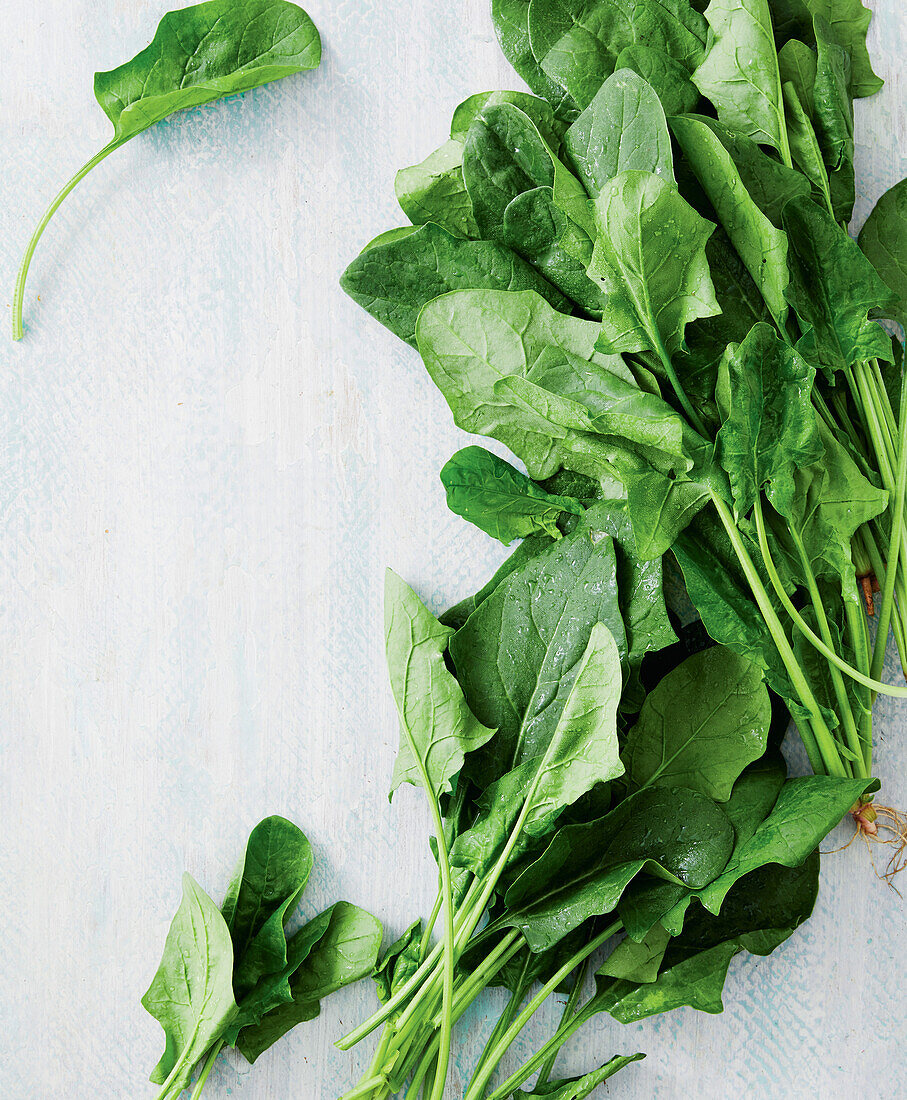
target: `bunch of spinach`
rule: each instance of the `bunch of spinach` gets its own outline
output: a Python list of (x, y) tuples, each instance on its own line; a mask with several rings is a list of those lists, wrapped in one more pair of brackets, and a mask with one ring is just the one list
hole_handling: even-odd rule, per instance
[[(392, 787), (408, 781), (423, 787), (434, 819), (440, 887), (437, 904), (424, 926), (418, 921), (388, 950), (375, 973), (382, 1009), (338, 1044), (345, 1050), (384, 1024), (370, 1068), (346, 1098), (441, 1097), (445, 1086), (452, 1026), (488, 985), (504, 985), (512, 993), (464, 1092), (466, 1100), (485, 1098), (492, 1074), (536, 1010), (555, 990), (570, 989), (569, 1005), (557, 1030), (492, 1096), (581, 1096), (639, 1055), (620, 1057), (576, 1081), (549, 1079), (558, 1049), (586, 1020), (605, 1011), (624, 1023), (686, 1004), (717, 1013), (730, 959), (741, 950), (767, 955), (811, 914), (818, 882), (817, 844), (857, 800), (878, 788), (873, 780), (814, 775), (790, 780), (776, 746), (788, 716), (772, 729), (772, 704), (758, 663), (712, 643), (694, 652), (677, 640), (663, 596), (661, 562), (639, 556), (626, 500), (605, 497), (592, 481), (561, 474), (546, 486), (521, 484), (514, 470), (513, 485), (530, 502), (584, 501), (562, 512), (556, 529), (531, 532), (486, 587), (436, 620), (404, 583), (390, 573), (386, 593), (387, 657), (403, 733)], [(606, 944), (611, 948), (596, 972), (596, 992), (583, 1003), (587, 961)], [(432, 930), (443, 909), (445, 935), (432, 947)], [(542, 1074), (530, 1093), (516, 1092), (539, 1069)]]
[(51, 218), (73, 188), (101, 161), (134, 137), (179, 110), (249, 90), (274, 80), (317, 67), (322, 56), (318, 31), (304, 10), (287, 0), (210, 0), (165, 14), (151, 43), (131, 60), (110, 71), (94, 74), (95, 97), (114, 127), (114, 137), (67, 182), (46, 211), (30, 239), (19, 270), (13, 300), (13, 340), (23, 337), (22, 312), (26, 279), (34, 251)]
[(285, 928), (300, 901), (313, 865), (312, 848), (303, 833), (288, 820), (274, 815), (256, 825), (220, 910), (189, 874), (184, 875), (182, 901), (170, 927), (160, 967), (141, 1003), (160, 1023), (166, 1035), (165, 1051), (150, 1077), (160, 1088), (157, 1100), (174, 1100), (189, 1084), (194, 1066), (201, 1068), (191, 1097), (199, 1097), (222, 1047), (235, 1046), (250, 1063), (298, 1023), (318, 1017), (323, 997), (371, 973), (381, 947), (382, 929), (375, 917), (347, 902), (337, 902), (288, 936)]
[[(907, 668), (907, 403), (902, 398), (902, 346), (877, 321), (905, 317), (907, 226), (896, 192), (881, 201), (858, 244), (845, 232), (854, 204), (853, 98), (879, 90), (864, 43), (870, 15), (857, 0), (712, 0), (704, 13), (686, 0), (564, 3), (560, 0), (494, 0), (493, 15), (503, 51), (535, 92), (482, 92), (456, 108), (449, 140), (423, 163), (398, 173), (397, 198), (414, 224), (379, 236), (346, 270), (341, 285), (376, 318), (418, 349), (462, 428), (505, 443), (538, 483), (563, 470), (622, 487), (640, 558), (677, 557), (692, 600), (712, 638), (758, 664), (771, 688), (786, 699), (816, 773), (859, 778), (872, 775), (872, 705), (877, 691), (905, 698), (907, 689), (879, 681), (890, 627)], [(451, 461), (443, 475), (453, 509), (505, 541), (547, 530), (578, 503), (550, 498), (472, 447)], [(882, 587), (875, 644), (870, 643), (873, 579)]]

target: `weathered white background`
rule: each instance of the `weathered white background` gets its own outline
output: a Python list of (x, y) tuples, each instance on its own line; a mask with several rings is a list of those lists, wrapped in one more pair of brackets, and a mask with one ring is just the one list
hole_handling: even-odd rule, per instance
[[(346, 262), (378, 231), (403, 221), (393, 199), (393, 173), (443, 141), (453, 107), (474, 90), (520, 86), (497, 51), (486, 0), (309, 0), (326, 45), (321, 71), (177, 117), (111, 156), (67, 201), (38, 250), (26, 301), (27, 338), (17, 346), (0, 333), (0, 888), (0, 1096), (7, 1100), (145, 1097), (161, 1034), (137, 1003), (156, 967), (185, 867), (218, 897), (253, 823), (276, 811), (302, 824), (320, 856), (306, 903), (310, 913), (341, 895), (376, 911), (392, 936), (428, 906), (434, 883), (424, 810), (415, 791), (385, 799), (396, 739), (381, 657), (381, 575), (390, 563), (438, 609), (479, 586), (503, 552), (446, 510), (437, 470), (462, 440), (417, 358), (343, 296), (336, 282)], [(905, 905), (875, 879), (863, 849), (827, 858), (816, 918), (768, 961), (736, 960), (721, 1017), (685, 1011), (629, 1028), (604, 1019), (565, 1051), (565, 1069), (591, 1068), (614, 1052), (648, 1051), (648, 1059), (615, 1078), (611, 1097), (832, 1098), (906, 1095)], [(29, 232), (61, 182), (107, 140), (108, 123), (92, 97), (92, 73), (127, 60), (150, 39), (163, 8), (157, 0), (4, 0), (0, 96), (0, 278), (8, 296)], [(319, 1020), (300, 1028), (251, 1069), (234, 1057), (222, 1060), (205, 1093), (262, 1100), (330, 1100), (352, 1084), (366, 1054), (339, 1055), (331, 1042), (375, 1004), (369, 984), (335, 997)], [(902, 60), (907, 44), (907, 16), (899, 0), (879, 0), (871, 44), (887, 89), (859, 111), (860, 219), (880, 192), (907, 173)], [(907, 804), (907, 709), (880, 702), (878, 768), (890, 802)], [(485, 1016), (474, 1012), (457, 1056), (465, 1074)]]

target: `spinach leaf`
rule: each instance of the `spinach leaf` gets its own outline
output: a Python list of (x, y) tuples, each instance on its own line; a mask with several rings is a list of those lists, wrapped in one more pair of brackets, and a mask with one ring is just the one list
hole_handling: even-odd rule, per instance
[(897, 315), (903, 320), (907, 315), (907, 180), (903, 180), (891, 188), (880, 198), (860, 232), (859, 245), (885, 283), (897, 298)]
[(436, 798), (451, 790), (451, 780), (462, 768), (466, 754), (479, 748), (494, 736), (494, 729), (484, 727), (473, 715), (456, 680), (445, 667), (444, 654), (453, 631), (438, 622), (400, 578), (389, 569), (386, 576), (385, 630), (389, 675), (401, 722), (401, 739), (391, 787), (392, 794), (404, 781), (420, 787), (428, 783), (426, 793)]
[(617, 57), (615, 70), (629, 69), (635, 72), (652, 86), (659, 98), (667, 116), (686, 113), (694, 109), (700, 97), (699, 91), (692, 82), (688, 71), (682, 64), (661, 51), (644, 44), (638, 43), (624, 48)]
[(788, 298), (800, 319), (804, 334), (797, 346), (806, 359), (821, 366), (830, 383), (836, 372), (867, 359), (878, 358), (890, 362), (892, 358), (891, 340), (879, 324), (868, 319), (871, 311), (889, 308), (892, 299), (891, 292), (852, 239), (840, 230), (830, 215), (808, 199), (796, 198), (784, 208), (783, 221), (789, 240), (791, 276)]
[(619, 4), (606, 0), (531, 0), (528, 24), (532, 51), (546, 75), (566, 90), (581, 108), (585, 108), (608, 76), (614, 71), (616, 58), (624, 47), (639, 43), (654, 48), (680, 62), (690, 72), (702, 58), (707, 33), (704, 19), (684, 0), (633, 0)]
[(419, 966), (420, 946), (423, 933), (421, 920), (416, 920), (384, 953), (376, 967), (373, 975), (379, 999), (382, 1003), (386, 1003), (395, 991), (407, 981)]
[(489, 241), (467, 241), (454, 236), (438, 225), (429, 223), (404, 236), (372, 244), (349, 265), (340, 280), (341, 286), (354, 300), (399, 337), (415, 346), (416, 321), (423, 306), (434, 298), (456, 289), (534, 290), (559, 311), (569, 311), (571, 307), (565, 296), (509, 247)]
[(632, 169), (651, 172), (673, 181), (673, 161), (670, 138), (661, 102), (651, 85), (629, 69), (617, 71), (605, 81), (589, 105), (566, 132), (565, 147), (589, 194), (597, 195), (609, 180), (623, 171)]
[(193, 1066), (220, 1036), (237, 1011), (232, 985), (233, 949), (228, 925), (214, 903), (189, 874), (183, 876), (183, 897), (169, 930), (160, 966), (142, 1000), (142, 1005), (163, 1027), (166, 1040), (164, 1053), (151, 1075), (151, 1081), (177, 1091), (188, 1084)]
[(811, 399), (815, 370), (788, 344), (781, 340), (767, 324), (756, 325), (741, 345), (729, 345), (721, 365), (719, 380), (719, 400), (725, 420), (718, 434), (718, 458), (728, 475), (736, 508), (741, 515), (749, 514), (762, 488), (779, 511), (789, 514), (797, 488), (796, 474), (819, 461), (825, 453)]
[(597, 972), (597, 976), (615, 978), (637, 983), (650, 983), (657, 980), (659, 970), (670, 940), (671, 936), (660, 923), (655, 923), (649, 931), (638, 941), (628, 935), (616, 945)]
[(872, 17), (871, 11), (859, 0), (806, 0), (810, 12), (828, 21), (836, 39), (847, 51), (851, 60), (851, 70), (849, 82), (851, 94), (857, 97), (870, 97), (882, 88), (884, 82), (873, 71), (866, 43), (867, 34)]
[(584, 507), (574, 499), (552, 495), (504, 460), (482, 448), (473, 446), (461, 450), (450, 459), (441, 471), (441, 479), (446, 489), (449, 508), (506, 545), (534, 533), (544, 533), (556, 539), (562, 536), (557, 522), (566, 514), (583, 515)]
[(261, 822), (251, 833), (243, 860), (231, 883), (221, 910), (231, 934), (237, 965), (234, 975), (234, 987), (238, 1000), (253, 987), (261, 975), (281, 970), (287, 964), (287, 945), (284, 926), (304, 891), (314, 862), (311, 846), (303, 833), (292, 823), (281, 817), (273, 816)]
[(651, 173), (627, 170), (608, 182), (596, 201), (596, 216), (599, 232), (589, 271), (607, 296), (609, 307), (602, 320), (602, 330), (596, 347), (607, 353), (654, 351), (665, 349), (669, 356), (684, 346), (685, 325), (694, 320), (719, 313), (704, 248), (714, 228), (694, 211), (669, 182)]
[(629, 1056), (614, 1056), (606, 1064), (596, 1071), (574, 1078), (548, 1081), (543, 1085), (538, 1085), (531, 1091), (520, 1090), (514, 1094), (513, 1100), (542, 1100), (584, 1100), (601, 1084), (627, 1065), (644, 1058), (644, 1054), (639, 1053)]
[(467, 702), (480, 721), (498, 731), (493, 741), (474, 759), (469, 772), (480, 777), (482, 787), (522, 763), (542, 755), (553, 738), (582, 663), (595, 623), (605, 623), (616, 642), (621, 659), (627, 656), (626, 636), (618, 603), (613, 542), (607, 537), (593, 541), (586, 529), (578, 528), (573, 534), (553, 544), (505, 578), (481, 604), (450, 641), (450, 653)]
[(715, 105), (721, 122), (744, 133), (759, 144), (768, 145), (783, 154), (787, 151), (787, 142), (781, 84), (768, 0), (712, 0), (705, 14), (712, 32), (709, 50), (702, 64), (693, 75), (693, 80), (702, 93)]
[(165, 14), (151, 43), (131, 60), (111, 71), (95, 73), (94, 88), (96, 99), (114, 126), (114, 138), (67, 183), (46, 212), (28, 244), (17, 279), (13, 305), (13, 339), (20, 339), (23, 333), (21, 317), (25, 283), (34, 249), (55, 211), (78, 182), (103, 159), (132, 138), (178, 110), (199, 105), (251, 89), (274, 80), (317, 67), (321, 58), (321, 41), (314, 24), (300, 7), (285, 0), (210, 0)]
[(628, 884), (644, 870), (668, 881), (697, 889), (710, 883), (724, 868), (734, 846), (733, 828), (721, 809), (707, 797), (686, 789), (651, 787), (624, 801), (602, 819), (561, 827), (540, 856), (525, 869), (505, 893), (506, 911), (499, 920), (501, 926), (520, 928), (533, 951), (544, 950), (590, 917), (613, 912)]
[(333, 992), (370, 974), (374, 968), (380, 948), (382, 935), (380, 923), (374, 917), (350, 903), (338, 902), (331, 908), (328, 928), (291, 979), (292, 1003), (282, 1005), (267, 1014), (259, 1024), (243, 1028), (236, 1045), (248, 1062), (253, 1063), (260, 1055), (297, 1024), (317, 1017), (320, 1011), (320, 1001)]
[(717, 801), (726, 801), (743, 768), (764, 754), (771, 715), (770, 701), (758, 667), (721, 647), (713, 647), (691, 657), (666, 676), (646, 698), (638, 720), (627, 736), (622, 756), (631, 790), (654, 786), (682, 786), (699, 792)]
[(526, 82), (533, 92), (549, 101), (558, 120), (569, 122), (579, 113), (579, 109), (567, 91), (546, 75), (532, 51), (529, 30), (529, 16), (530, 0), (492, 0), (492, 18), (498, 40), (504, 55), (516, 71)]
[(624, 1024), (686, 1005), (714, 1014), (723, 1010), (721, 995), (731, 958), (743, 949), (755, 954), (767, 954), (791, 935), (812, 912), (818, 889), (819, 858), (817, 853), (796, 869), (769, 867), (755, 872), (730, 896), (720, 917), (712, 917), (700, 912), (679, 937), (670, 942), (655, 982), (642, 983), (611, 978), (604, 974), (597, 979), (598, 993), (593, 1003), (596, 1008), (607, 1011)]
[(401, 169), (396, 174), (394, 184), (397, 201), (414, 226), (432, 222), (456, 237), (476, 238), (480, 235), (473, 213), (472, 203), (466, 189), (462, 171), (463, 153), (463, 139), (449, 139), (418, 164)]

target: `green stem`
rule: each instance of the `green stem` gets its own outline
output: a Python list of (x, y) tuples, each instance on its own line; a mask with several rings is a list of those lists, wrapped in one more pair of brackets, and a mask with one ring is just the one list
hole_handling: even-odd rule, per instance
[(547, 998), (577, 966), (615, 934), (622, 927), (619, 920), (614, 922), (595, 937), (560, 968), (520, 1013), (493, 1048), (485, 1064), (473, 1080), (464, 1096), (464, 1100), (480, 1100), (487, 1083), (505, 1054), (535, 1012)]
[(469, 1082), (468, 1089), (477, 1075), (481, 1070), (502, 1034), (509, 1028), (516, 1013), (523, 1001), (528, 989), (532, 983), (526, 980), (532, 956), (528, 951), (515, 989), (485, 1044)]
[(191, 1096), (190, 1100), (198, 1100), (201, 1096), (203, 1088), (214, 1066), (216, 1059), (220, 1052), (224, 1044), (224, 1040), (220, 1040), (213, 1045), (209, 1054), (204, 1064)]
[(23, 335), (22, 315), (25, 286), (31, 261), (38, 243), (51, 218), (68, 195), (75, 187), (93, 168), (124, 143), (124, 139), (114, 139), (86, 163), (64, 186), (47, 209), (29, 241), (18, 272), (12, 304), (12, 335), (14, 340), (20, 340)]
[(868, 688), (893, 697), (907, 698), (907, 687), (903, 688), (885, 684), (865, 674), (852, 666), (826, 644), (815, 633), (802, 617), (785, 591), (773, 559), (767, 542), (764, 538), (764, 521), (761, 517), (761, 507), (758, 502), (754, 511), (762, 556), (772, 587), (785, 610), (799, 630), (826, 659), (857, 682)]
[[(560, 1032), (564, 1026), (574, 1015), (581, 996), (589, 964), (588, 959), (583, 962), (577, 975), (564, 1009), (557, 1031)], [(554, 1049), (542, 1064), (536, 1083), (536, 1089), (542, 1085), (547, 1084), (553, 1071), (558, 1051)]]
[(764, 620), (796, 693), (810, 717), (810, 722), (797, 724), (814, 772), (845, 778), (847, 774), (833, 738), (803, 671), (800, 667), (786, 634), (755, 566), (745, 546), (727, 505), (715, 491), (710, 490), (711, 498), (734, 550)]
[(883, 668), (895, 591), (895, 581), (900, 561), (907, 570), (907, 555), (902, 548), (902, 537), (904, 530), (904, 512), (907, 495), (907, 372), (902, 381), (900, 408), (900, 421), (898, 441), (898, 461), (889, 540), (889, 559), (878, 623), (878, 627), (869, 675), (878, 680)]

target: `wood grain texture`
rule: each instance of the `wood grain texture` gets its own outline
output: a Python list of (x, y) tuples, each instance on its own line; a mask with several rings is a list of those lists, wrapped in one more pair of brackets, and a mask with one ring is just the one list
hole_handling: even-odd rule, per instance
[[(366, 239), (403, 219), (393, 200), (393, 173), (442, 141), (454, 106), (474, 90), (518, 86), (496, 47), (485, 0), (309, 0), (326, 48), (321, 70), (167, 121), (110, 158), (66, 202), (38, 249), (26, 297), (27, 339), (15, 346), (0, 334), (0, 780), (3, 965), (0, 969), (0, 1095), (8, 1100), (82, 1100), (152, 1095), (144, 1079), (159, 1054), (160, 1030), (137, 1003), (154, 972), (186, 868), (217, 897), (253, 823), (276, 811), (301, 823), (321, 857), (307, 896), (309, 912), (340, 895), (374, 910), (394, 935), (430, 904), (433, 882), (426, 815), (415, 791), (385, 799), (397, 735), (384, 674), (380, 623), (383, 568), (390, 564), (437, 609), (475, 589), (503, 553), (446, 509), (437, 471), (463, 440), (417, 358), (341, 294), (337, 276)], [(615, 1098), (836, 1098), (903, 1094), (907, 1024), (903, 971), (907, 945), (904, 903), (875, 880), (865, 852), (857, 846), (825, 860), (817, 917), (769, 960), (735, 960), (722, 1017), (685, 1011), (628, 1028), (600, 1020), (564, 1053), (564, 1069), (590, 1068), (615, 1052), (648, 1051), (648, 1060), (621, 1073), (604, 1093)], [(9, 301), (19, 256), (43, 208), (65, 178), (107, 140), (107, 121), (92, 99), (92, 72), (121, 63), (149, 41), (162, 9), (150, 0), (5, 0), (0, 93), (0, 273)], [(236, 1057), (222, 1059), (205, 1094), (264, 1100), (331, 1100), (354, 1081), (367, 1052), (339, 1055), (331, 1042), (372, 1008), (373, 992), (365, 984), (330, 1000), (325, 1012), (249, 1068)], [(870, 42), (888, 86), (876, 100), (858, 105), (860, 222), (879, 193), (907, 173), (903, 58), (907, 20), (900, 0), (880, 0)], [(888, 801), (907, 805), (907, 707), (882, 701), (878, 708), (878, 767)], [(451, 1097), (456, 1097), (487, 1022), (482, 1007), (461, 1028)]]

